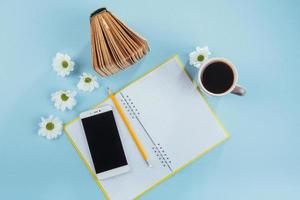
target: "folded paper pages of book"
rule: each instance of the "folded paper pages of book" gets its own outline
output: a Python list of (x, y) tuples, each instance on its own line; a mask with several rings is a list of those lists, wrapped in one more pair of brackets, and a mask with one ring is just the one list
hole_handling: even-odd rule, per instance
[(100, 8), (92, 13), (90, 17), (91, 40), (91, 44), (93, 65), (94, 70), (102, 76), (108, 76), (113, 74), (121, 70), (125, 69), (139, 60), (149, 51), (149, 48), (146, 40), (133, 31), (122, 22), (118, 19), (110, 12), (105, 8)]

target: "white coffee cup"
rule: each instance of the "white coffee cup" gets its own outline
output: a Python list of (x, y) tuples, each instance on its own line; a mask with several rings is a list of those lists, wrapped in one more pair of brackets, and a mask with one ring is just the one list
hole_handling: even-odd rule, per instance
[[(238, 74), (236, 68), (231, 62), (224, 58), (211, 58), (204, 62), (201, 66), (199, 70), (197, 78), (198, 78), (198, 83), (200, 90), (204, 92), (206, 94), (212, 96), (223, 96), (232, 93), (240, 96), (244, 96), (246, 92), (246, 90), (242, 87), (238, 85), (237, 84), (238, 78)], [(218, 64), (222, 63), (221, 64), (224, 69), (225, 67), (226, 66), (231, 69), (232, 73), (230, 77), (230, 80), (226, 81), (228, 82), (232, 85), (230, 87), (230, 85), (220, 92), (216, 92), (216, 90), (212, 90), (212, 87), (208, 87), (209, 84), (213, 85), (217, 85), (220, 83), (215, 81), (219, 81), (215, 79), (224, 79), (229, 78), (229, 77), (222, 76), (222, 74), (216, 74), (216, 77), (213, 77), (214, 80), (210, 80), (210, 82), (203, 76), (205, 72), (206, 73), (208, 73), (206, 69), (211, 68), (208, 70), (212, 71), (212, 68), (217, 66), (216, 63)], [(226, 80), (223, 80), (219, 82), (221, 83), (220, 84), (224, 82)], [(215, 83), (211, 83), (214, 81)]]

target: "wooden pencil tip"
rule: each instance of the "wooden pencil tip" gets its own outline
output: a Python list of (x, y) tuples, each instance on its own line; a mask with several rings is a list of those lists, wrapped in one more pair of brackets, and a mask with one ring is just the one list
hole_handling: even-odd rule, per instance
[(148, 160), (145, 160), (146, 163), (149, 168), (153, 167), (152, 166)]

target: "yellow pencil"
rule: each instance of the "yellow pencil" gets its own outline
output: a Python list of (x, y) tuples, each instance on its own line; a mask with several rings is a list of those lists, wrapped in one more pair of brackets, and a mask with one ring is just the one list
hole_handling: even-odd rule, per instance
[(109, 88), (108, 90), (109, 96), (110, 98), (113, 102), (116, 108), (125, 124), (129, 132), (137, 147), (146, 163), (150, 168), (151, 166), (148, 160), (148, 156), (142, 145), (138, 139), (136, 134), (130, 123), (122, 109), (119, 103)]

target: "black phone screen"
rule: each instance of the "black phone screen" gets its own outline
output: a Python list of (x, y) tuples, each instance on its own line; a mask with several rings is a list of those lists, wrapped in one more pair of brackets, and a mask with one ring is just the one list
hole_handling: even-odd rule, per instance
[(112, 110), (102, 113), (96, 115), (81, 119), (86, 136), (88, 144), (92, 158), (95, 168), (97, 174), (106, 171), (122, 166), (127, 165), (127, 161), (122, 145), (121, 141), (116, 124)]

